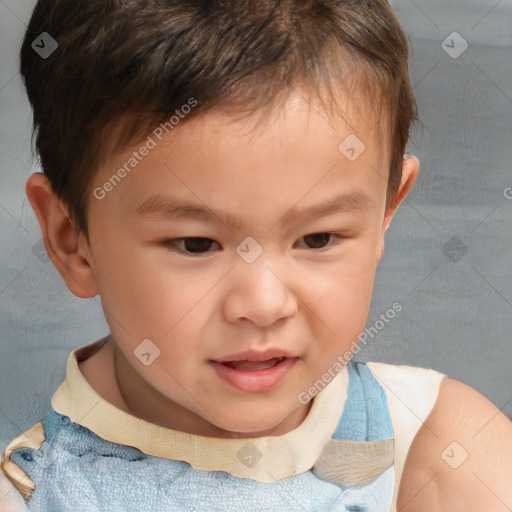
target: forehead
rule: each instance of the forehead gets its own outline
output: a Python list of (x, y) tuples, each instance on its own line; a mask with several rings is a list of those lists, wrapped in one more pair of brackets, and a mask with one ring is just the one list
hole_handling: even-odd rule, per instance
[(193, 137), (199, 141), (203, 132), (220, 140), (224, 133), (240, 138), (240, 142), (259, 139), (268, 143), (271, 137), (279, 144), (284, 140), (297, 142), (305, 137), (316, 139), (328, 137), (330, 142), (336, 141), (345, 134), (354, 135), (367, 147), (376, 147), (382, 156), (390, 156), (390, 120), (386, 104), (376, 87), (365, 89), (360, 82), (354, 82), (358, 85), (335, 89), (327, 94), (324, 89), (320, 94), (306, 87), (292, 87), (290, 92), (282, 94), (271, 103), (266, 106), (242, 112), (231, 109), (229, 103), (216, 108), (189, 122), (185, 121), (176, 133), (177, 137)]
[[(261, 110), (245, 117), (223, 109), (210, 110), (173, 127), (169, 133), (152, 131), (147, 139), (105, 160), (96, 177), (95, 186), (101, 186), (131, 159), (134, 153), (151, 139), (153, 147), (108, 194), (103, 204), (123, 210), (126, 215), (139, 214), (152, 202), (156, 205), (155, 195), (179, 195), (196, 203), (206, 202), (213, 207), (222, 205), (224, 210), (235, 215), (243, 209), (261, 214), (262, 206), (274, 208), (274, 215), (282, 215), (275, 206), (278, 202), (289, 208), (299, 200), (304, 207), (318, 199), (331, 200), (335, 192), (364, 192), (382, 203), (387, 183), (390, 157), (389, 144), (386, 136), (387, 124), (367, 98), (351, 94), (339, 95), (329, 107), (317, 98), (297, 89), (271, 109)], [(345, 183), (345, 190), (339, 189)]]

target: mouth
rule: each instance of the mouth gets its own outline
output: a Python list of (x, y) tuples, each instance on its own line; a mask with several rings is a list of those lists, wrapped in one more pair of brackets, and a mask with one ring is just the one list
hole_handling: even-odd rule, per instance
[[(221, 361), (210, 360), (210, 364), (212, 368), (221, 379), (232, 387), (245, 392), (255, 393), (268, 391), (279, 385), (296, 364), (299, 358), (295, 356), (282, 355), (282, 351), (281, 354), (270, 358), (266, 355), (264, 356), (260, 354), (257, 356), (244, 354), (244, 358), (236, 356), (234, 360), (232, 356)], [(252, 360), (244, 359), (249, 356)]]
[(267, 360), (261, 361), (254, 361), (242, 360), (221, 362), (221, 364), (227, 366), (236, 370), (251, 371), (259, 370), (263, 370), (272, 368), (283, 362), (287, 357), (284, 356), (280, 357), (275, 357)]

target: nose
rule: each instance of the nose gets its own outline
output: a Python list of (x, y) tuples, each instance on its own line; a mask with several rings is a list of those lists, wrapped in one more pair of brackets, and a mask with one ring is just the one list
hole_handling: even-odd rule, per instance
[(261, 258), (251, 264), (241, 262), (236, 271), (230, 273), (231, 284), (224, 305), (224, 315), (227, 320), (233, 323), (249, 322), (259, 327), (268, 327), (280, 320), (292, 317), (297, 312), (297, 298), (289, 286), (284, 275), (274, 269), (274, 265), (266, 259)]

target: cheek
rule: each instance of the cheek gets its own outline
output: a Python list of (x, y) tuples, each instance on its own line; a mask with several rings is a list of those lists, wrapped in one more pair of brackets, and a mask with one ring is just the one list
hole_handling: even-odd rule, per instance
[(341, 348), (354, 339), (364, 328), (367, 318), (370, 305), (376, 268), (375, 259), (372, 255), (370, 250), (362, 247), (360, 251), (355, 250), (353, 255), (347, 255), (331, 265), (318, 270), (308, 281), (308, 286), (303, 291), (306, 305), (310, 308), (312, 316), (315, 320), (316, 330), (315, 334), (325, 340)]
[(172, 338), (183, 335), (183, 331), (190, 333), (197, 329), (202, 323), (203, 300), (211, 286), (212, 276), (205, 276), (201, 280), (198, 275), (193, 279), (187, 279), (178, 271), (169, 267), (161, 269), (155, 266), (146, 268), (142, 267), (135, 272), (129, 272), (123, 277), (117, 280), (115, 293), (116, 307), (122, 317), (128, 319), (133, 327), (134, 331), (143, 336), (152, 336), (163, 344)]
[[(175, 271), (161, 272), (157, 267), (140, 265), (134, 273), (131, 258), (129, 263), (121, 261), (114, 274), (109, 274), (108, 290), (102, 300), (110, 330), (114, 338), (121, 345), (129, 361), (152, 386), (164, 393), (167, 386), (176, 384), (170, 375), (176, 376), (190, 374), (195, 368), (196, 361), (191, 356), (201, 350), (200, 344), (202, 330), (207, 318), (203, 303), (199, 298), (207, 293), (210, 283), (185, 283)], [(137, 349), (144, 339), (149, 339), (159, 350), (158, 359), (148, 367), (142, 366), (136, 356)]]

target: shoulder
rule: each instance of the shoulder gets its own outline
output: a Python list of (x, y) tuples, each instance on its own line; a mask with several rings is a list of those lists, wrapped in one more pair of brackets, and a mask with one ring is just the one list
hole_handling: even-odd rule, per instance
[(397, 365), (384, 363), (368, 362), (367, 365), (385, 392), (392, 422), (395, 433), (395, 440), (399, 456), (405, 449), (405, 455), (416, 434), (432, 410), (437, 399), (441, 382), (447, 375), (431, 369), (405, 365)]
[(496, 406), (475, 390), (463, 383), (446, 377), (441, 383), (435, 406), (419, 430), (410, 448), (405, 465), (398, 500), (398, 510), (405, 507), (416, 512), (450, 510), (507, 512), (512, 508), (512, 423)]
[(432, 410), (437, 399), (441, 382), (447, 376), (437, 370), (407, 365), (399, 365), (376, 362), (368, 362), (367, 365), (385, 392), (394, 433), (395, 453), (395, 483), (393, 503), (396, 504), (405, 463), (410, 448), (415, 437)]
[(405, 399), (409, 396), (423, 396), (434, 388), (436, 388), (432, 394), (436, 399), (440, 382), (447, 375), (432, 369), (401, 364), (394, 364), (375, 362), (367, 362), (366, 364), (385, 390), (387, 395), (393, 395), (397, 398)]

